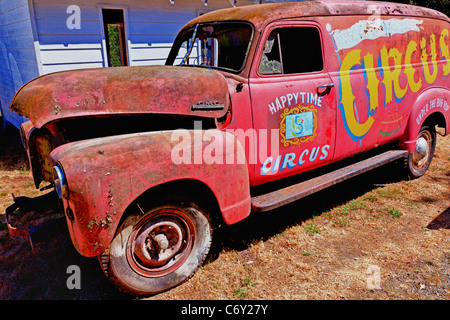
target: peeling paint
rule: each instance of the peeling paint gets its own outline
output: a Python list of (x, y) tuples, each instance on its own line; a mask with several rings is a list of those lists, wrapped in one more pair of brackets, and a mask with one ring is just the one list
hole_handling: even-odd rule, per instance
[(328, 23), (327, 27), (334, 38), (337, 50), (348, 49), (356, 46), (364, 40), (373, 40), (384, 37), (389, 37), (398, 34), (404, 34), (413, 31), (418, 32), (421, 30), (422, 20), (408, 18), (404, 19), (396, 19), (384, 20), (380, 19), (364, 20), (359, 21), (347, 29), (339, 30), (340, 29), (331, 30)]

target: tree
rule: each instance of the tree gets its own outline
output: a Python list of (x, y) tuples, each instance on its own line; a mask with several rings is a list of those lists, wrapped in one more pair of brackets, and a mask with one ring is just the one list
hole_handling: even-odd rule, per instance
[(443, 12), (445, 14), (450, 17), (450, 0), (397, 0), (393, 1), (389, 1), (392, 2), (402, 3), (416, 5), (433, 9)]

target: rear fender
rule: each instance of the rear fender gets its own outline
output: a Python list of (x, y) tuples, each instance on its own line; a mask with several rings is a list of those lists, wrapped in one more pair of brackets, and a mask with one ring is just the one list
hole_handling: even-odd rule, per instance
[[(200, 181), (209, 188), (215, 197), (225, 223), (230, 224), (240, 221), (250, 214), (251, 207), (248, 168), (245, 160), (238, 162), (236, 157), (243, 154), (243, 149), (234, 135), (217, 130), (179, 130), (183, 133), (177, 135), (172, 131), (141, 133), (101, 138), (67, 144), (54, 149), (50, 156), (53, 163), (60, 163), (66, 177), (69, 192), (67, 198), (62, 198), (71, 237), (76, 248), (83, 256), (96, 256), (107, 248), (115, 233), (122, 215), (132, 202), (149, 189), (168, 182), (187, 179)], [(209, 155), (212, 153), (216, 161), (211, 163)], [(234, 163), (226, 162), (234, 157)]]
[(450, 90), (443, 88), (433, 88), (428, 90), (427, 90), (420, 95), (413, 105), (408, 121), (406, 130), (401, 140), (401, 141), (404, 146), (410, 153), (414, 152), (417, 136), (423, 124), (428, 121), (433, 120), (432, 125), (439, 125), (445, 129), (444, 135), (447, 135), (450, 131), (449, 125), (450, 121)]

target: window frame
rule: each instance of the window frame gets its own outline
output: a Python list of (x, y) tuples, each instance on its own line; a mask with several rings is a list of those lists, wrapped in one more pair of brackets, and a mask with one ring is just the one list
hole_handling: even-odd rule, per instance
[[(250, 27), (251, 35), (250, 34), (249, 44), (247, 47), (244, 60), (242, 65), (238, 71), (233, 69), (222, 67), (217, 67), (197, 65), (182, 65), (185, 67), (191, 67), (212, 69), (216, 70), (230, 73), (235, 74), (241, 74), (247, 67), (248, 62), (252, 59), (251, 55), (252, 49), (255, 39), (255, 35), (256, 31), (254, 25), (248, 21), (242, 20), (226, 20), (224, 21), (209, 21), (201, 22), (197, 25), (201, 26), (206, 25), (226, 24), (233, 23), (240, 24), (244, 24)], [(171, 65), (176, 66), (175, 61), (177, 58), (177, 53), (175, 49), (179, 50), (181, 46), (180, 40), (192, 29), (196, 25), (192, 25), (188, 29), (182, 30), (180, 32), (176, 37), (173, 43), (165, 64), (166, 65)]]
[(126, 59), (126, 66), (132, 66), (132, 61), (130, 55), (131, 55), (131, 51), (129, 39), (130, 37), (129, 32), (128, 5), (123, 5), (105, 4), (101, 3), (97, 5), (99, 14), (100, 32), (103, 57), (103, 67), (109, 67), (108, 51), (106, 41), (107, 34), (106, 36), (104, 29), (105, 29), (103, 14), (103, 9), (122, 10), (123, 14), (124, 42), (125, 51)]
[[(283, 22), (276, 22), (271, 24), (266, 27), (260, 40), (257, 50), (257, 54), (253, 68), (252, 74), (258, 78), (279, 77), (297, 76), (317, 74), (326, 73), (327, 71), (326, 57), (324, 51), (324, 44), (323, 33), (320, 24), (313, 21), (285, 21)], [(259, 67), (262, 59), (266, 41), (267, 41), (271, 33), (275, 30), (283, 28), (306, 28), (304, 27), (314, 28), (318, 31), (321, 48), (322, 58), (322, 70), (318, 71), (295, 73), (260, 74)], [(280, 57), (282, 61), (281, 51), (282, 51), (280, 46)], [(277, 37), (279, 38), (279, 33), (277, 33)], [(284, 71), (282, 68), (282, 72)]]

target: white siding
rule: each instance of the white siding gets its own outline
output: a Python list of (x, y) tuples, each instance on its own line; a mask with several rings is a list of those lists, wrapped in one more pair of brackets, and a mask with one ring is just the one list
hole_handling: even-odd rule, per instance
[(32, 26), (30, 18), (30, 13), (27, 0), (0, 0), (0, 106), (2, 115), (10, 122), (17, 126), (27, 119), (9, 110), (10, 103), (16, 91), (26, 82), (38, 76), (38, 69), (33, 39)]
[(170, 11), (155, 11), (149, 10), (129, 9), (128, 13), (129, 19), (129, 29), (130, 59), (131, 65), (145, 65), (164, 64), (176, 35), (179, 31), (187, 22), (196, 17), (195, 8), (191, 8), (188, 12)]
[[(34, 0), (34, 12), (37, 37), (39, 41), (40, 55), (43, 74), (59, 71), (86, 68), (104, 67), (104, 60), (102, 47), (101, 24), (99, 17), (99, 11), (94, 1), (89, 5), (79, 5), (81, 10), (81, 29), (69, 29), (67, 26), (67, 19), (72, 15), (67, 13), (68, 3), (54, 4), (59, 1), (51, 1), (51, 5), (46, 1)], [(73, 1), (69, 4), (77, 4), (77, 1)]]
[[(208, 0), (208, 5), (204, 6), (202, 0), (175, 0), (174, 5), (168, 0), (48, 0), (0, 0), (0, 106), (3, 113), (8, 120), (17, 126), (25, 119), (10, 111), (8, 107), (13, 96), (23, 83), (41, 74), (74, 69), (103, 67), (107, 65), (104, 46), (103, 25), (100, 12), (102, 7), (109, 8), (123, 8), (125, 13), (125, 27), (129, 62), (131, 66), (164, 64), (175, 37), (180, 29), (190, 20), (202, 13), (232, 6), (231, 0)], [(66, 11), (69, 5), (79, 6), (81, 10), (81, 29), (71, 29), (67, 28), (67, 19), (72, 15)], [(256, 4), (250, 0), (238, 0), (238, 5)]]
[[(144, 65), (164, 64), (175, 37), (180, 29), (189, 21), (201, 13), (232, 6), (230, 0), (209, 0), (208, 6), (204, 6), (202, 0), (175, 0), (175, 4), (170, 4), (169, 0), (115, 0), (103, 1), (73, 0), (69, 2), (65, 0), (33, 0), (37, 34), (39, 41), (43, 73), (78, 68), (100, 67), (106, 65), (105, 50), (102, 45), (102, 22), (99, 8), (125, 8), (125, 26), (127, 38), (129, 64), (133, 66)], [(67, 29), (66, 22), (70, 14), (66, 13), (68, 5), (78, 5), (81, 9), (81, 29)], [(252, 0), (239, 0), (238, 5), (256, 4)]]
[[(188, 22), (200, 14), (219, 9), (232, 7), (232, 1), (228, 0), (208, 0), (208, 4), (206, 7), (201, 0), (176, 0), (172, 6), (168, 0), (136, 0), (134, 4), (128, 8), (129, 46), (130, 60), (130, 65), (145, 65), (164, 64), (174, 40), (180, 29)], [(259, 3), (251, 0), (238, 0), (237, 5), (239, 6)]]

